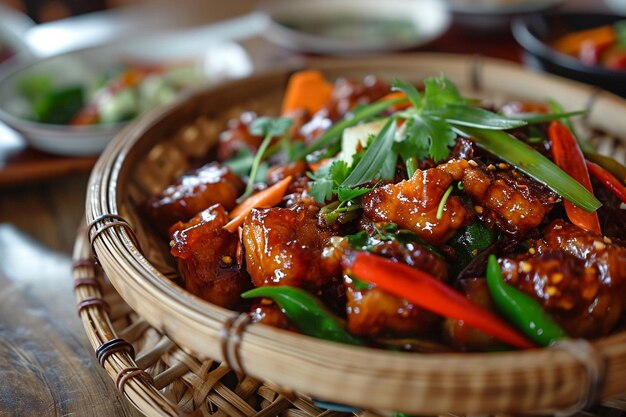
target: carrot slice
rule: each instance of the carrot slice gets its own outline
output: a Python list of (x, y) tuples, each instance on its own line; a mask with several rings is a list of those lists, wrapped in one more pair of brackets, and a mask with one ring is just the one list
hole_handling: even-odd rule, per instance
[(275, 184), (249, 197), (231, 211), (230, 216), (231, 220), (222, 227), (232, 233), (234, 233), (243, 222), (246, 216), (250, 213), (253, 208), (267, 208), (275, 206), (281, 201), (284, 196), (288, 186), (290, 184), (292, 177), (288, 176)]
[(322, 73), (316, 70), (304, 70), (295, 73), (290, 77), (284, 97), (282, 105), (282, 114), (302, 108), (308, 110), (311, 114), (315, 113), (325, 106), (331, 95), (333, 90), (333, 85), (327, 82)]
[[(551, 144), (554, 161), (557, 165), (582, 185), (590, 192), (593, 193), (592, 185), (586, 165), (584, 157), (577, 143), (575, 138), (569, 129), (561, 123), (555, 121), (551, 123), (548, 130), (548, 134)], [(567, 216), (573, 224), (585, 230), (598, 234), (602, 234), (597, 212), (588, 212), (575, 205), (569, 201), (565, 199), (564, 204)]]
[(405, 101), (394, 105), (389, 109), (392, 111), (396, 111), (403, 110), (409, 108), (412, 104), (407, 98), (406, 94), (401, 91), (394, 91), (383, 96), (380, 100), (381, 101), (400, 99), (405, 99)]

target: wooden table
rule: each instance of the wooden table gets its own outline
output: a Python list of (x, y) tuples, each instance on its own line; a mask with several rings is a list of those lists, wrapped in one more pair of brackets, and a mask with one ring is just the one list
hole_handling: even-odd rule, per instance
[[(138, 412), (118, 394), (112, 382), (98, 364), (77, 317), (71, 282), (71, 263), (70, 256), (76, 231), (83, 217), (87, 178), (87, 168), (82, 174), (33, 185), (0, 189), (0, 416), (138, 416)], [(479, 53), (515, 60), (519, 59), (521, 51), (507, 32), (487, 37), (469, 33), (455, 25), (444, 38), (430, 46), (429, 50), (447, 52)], [(246, 44), (258, 56), (267, 45), (257, 39)]]

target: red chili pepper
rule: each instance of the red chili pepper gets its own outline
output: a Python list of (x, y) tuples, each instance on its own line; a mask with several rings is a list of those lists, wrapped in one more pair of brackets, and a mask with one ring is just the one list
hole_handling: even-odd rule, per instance
[[(559, 122), (554, 121), (549, 125), (548, 134), (551, 144), (553, 160), (557, 165), (592, 193), (593, 191), (589, 174), (585, 165), (585, 159), (577, 143), (575, 138), (569, 129)], [(571, 222), (582, 229), (598, 234), (602, 234), (597, 212), (588, 212), (580, 208), (569, 201), (565, 199), (564, 204), (566, 213)]]
[(404, 264), (398, 263), (382, 257), (365, 252), (358, 252), (352, 261), (344, 257), (344, 267), (348, 269), (350, 274), (358, 278), (372, 283), (384, 290), (399, 297), (406, 299), (425, 309), (440, 315), (454, 319), (461, 320), (466, 324), (482, 331), (510, 345), (524, 349), (536, 347), (530, 340), (512, 328), (508, 324), (491, 312), (473, 303), (453, 289), (424, 272)]
[(586, 161), (587, 166), (590, 174), (594, 176), (598, 180), (607, 188), (617, 197), (623, 202), (626, 203), (626, 187), (615, 177), (611, 173), (600, 166), (590, 161)]

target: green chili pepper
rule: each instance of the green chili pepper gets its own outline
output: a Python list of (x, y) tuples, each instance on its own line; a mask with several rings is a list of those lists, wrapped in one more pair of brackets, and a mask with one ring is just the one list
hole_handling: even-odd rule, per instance
[(546, 313), (538, 302), (528, 295), (509, 285), (504, 282), (500, 268), (494, 255), (489, 256), (487, 268), (487, 283), (494, 302), (499, 311), (512, 323), (529, 337), (533, 341), (542, 346), (548, 346), (567, 336), (563, 329)]
[(252, 289), (240, 295), (245, 299), (261, 297), (272, 299), (301, 332), (307, 335), (327, 340), (354, 345), (363, 345), (363, 342), (349, 333), (340, 319), (335, 316), (315, 297), (305, 291), (298, 288), (287, 286), (269, 286)]
[(593, 152), (586, 152), (585, 150), (584, 155), (586, 159), (599, 165), (608, 171), (624, 184), (626, 184), (626, 166), (625, 166), (614, 159), (608, 156), (603, 155)]

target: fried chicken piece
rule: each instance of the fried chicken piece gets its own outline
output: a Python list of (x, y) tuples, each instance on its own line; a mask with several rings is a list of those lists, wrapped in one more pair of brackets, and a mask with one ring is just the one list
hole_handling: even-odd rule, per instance
[(412, 178), (395, 184), (390, 184), (379, 187), (364, 195), (361, 202), (365, 216), (375, 222), (394, 222), (401, 228), (411, 230), (428, 243), (435, 245), (441, 245), (449, 239), (461, 228), (468, 224), (471, 219), (459, 196), (452, 195), (448, 198), (441, 219), (436, 218), (437, 210), (445, 192), (454, 179), (450, 174), (441, 169), (435, 168), (426, 170), (417, 170)]
[(308, 196), (309, 182), (309, 177), (307, 176), (308, 166), (304, 161), (298, 161), (284, 165), (275, 165), (270, 168), (267, 173), (268, 183), (269, 185), (276, 183), (285, 178), (291, 175), (292, 179), (285, 193), (285, 206), (289, 207), (299, 203)]
[(501, 229), (508, 233), (515, 235), (525, 235), (529, 229), (539, 226), (556, 201), (555, 195), (537, 183), (526, 178), (516, 171), (508, 169), (508, 164), (503, 164), (504, 170), (499, 170), (494, 166), (494, 173), (475, 162), (471, 163), (467, 160), (459, 159), (448, 162), (437, 167), (437, 169), (449, 174), (453, 180), (461, 181), (464, 191), (472, 200), (475, 205), (474, 209), (482, 220), (488, 223), (494, 223)]
[(437, 316), (418, 307), (406, 300), (390, 294), (377, 288), (358, 290), (350, 277), (346, 276), (345, 281), (348, 304), (346, 308), (348, 318), (347, 329), (355, 335), (370, 336), (419, 336), (427, 333), (438, 320)]
[(203, 211), (186, 223), (180, 222), (172, 227), (171, 236), (173, 242), (171, 253), (176, 258), (179, 270), (185, 283), (185, 288), (194, 294), (210, 302), (226, 308), (236, 309), (242, 305), (241, 293), (252, 287), (248, 274), (241, 267), (237, 261), (237, 247), (239, 243), (238, 236), (227, 231), (222, 228), (228, 221), (228, 217), (223, 207), (217, 204)]
[(566, 331), (572, 337), (594, 338), (608, 334), (617, 323), (626, 309), (626, 247), (615, 244), (601, 236), (592, 234), (562, 220), (556, 220), (546, 229), (544, 238), (535, 242), (528, 254), (515, 258), (507, 258), (500, 260), (505, 280), (538, 300), (544, 307)]
[(181, 221), (187, 221), (201, 211), (216, 204), (220, 204), (228, 211), (235, 206), (237, 197), (241, 194), (245, 185), (241, 179), (227, 168), (213, 161), (194, 171), (182, 175), (177, 181), (166, 188), (158, 195), (150, 199), (146, 205), (146, 211), (153, 223), (162, 231), (166, 231), (175, 223)]
[(247, 268), (256, 287), (271, 285), (289, 285), (315, 292), (331, 281), (340, 271), (339, 261), (335, 258), (323, 256), (323, 251), (333, 233), (331, 230), (318, 227), (317, 220), (319, 205), (305, 205), (301, 203), (290, 208), (253, 209), (243, 223), (243, 238)]
[(252, 135), (249, 131), (249, 126), (258, 118), (255, 112), (243, 112), (238, 119), (229, 120), (227, 130), (221, 133), (217, 147), (217, 156), (219, 161), (225, 161), (233, 157), (240, 149), (245, 148), (254, 154), (259, 147), (263, 138), (259, 136)]
[[(374, 337), (379, 336), (419, 336), (428, 333), (439, 320), (437, 316), (418, 307), (406, 300), (374, 287), (363, 288), (359, 285), (355, 285), (351, 277), (345, 276), (344, 281), (346, 285), (347, 304), (346, 308), (348, 330), (355, 334)], [(441, 280), (446, 280), (449, 268), (443, 260), (417, 243), (413, 242), (402, 244), (395, 240), (382, 242), (371, 251), (382, 256), (410, 265), (427, 272)]]

